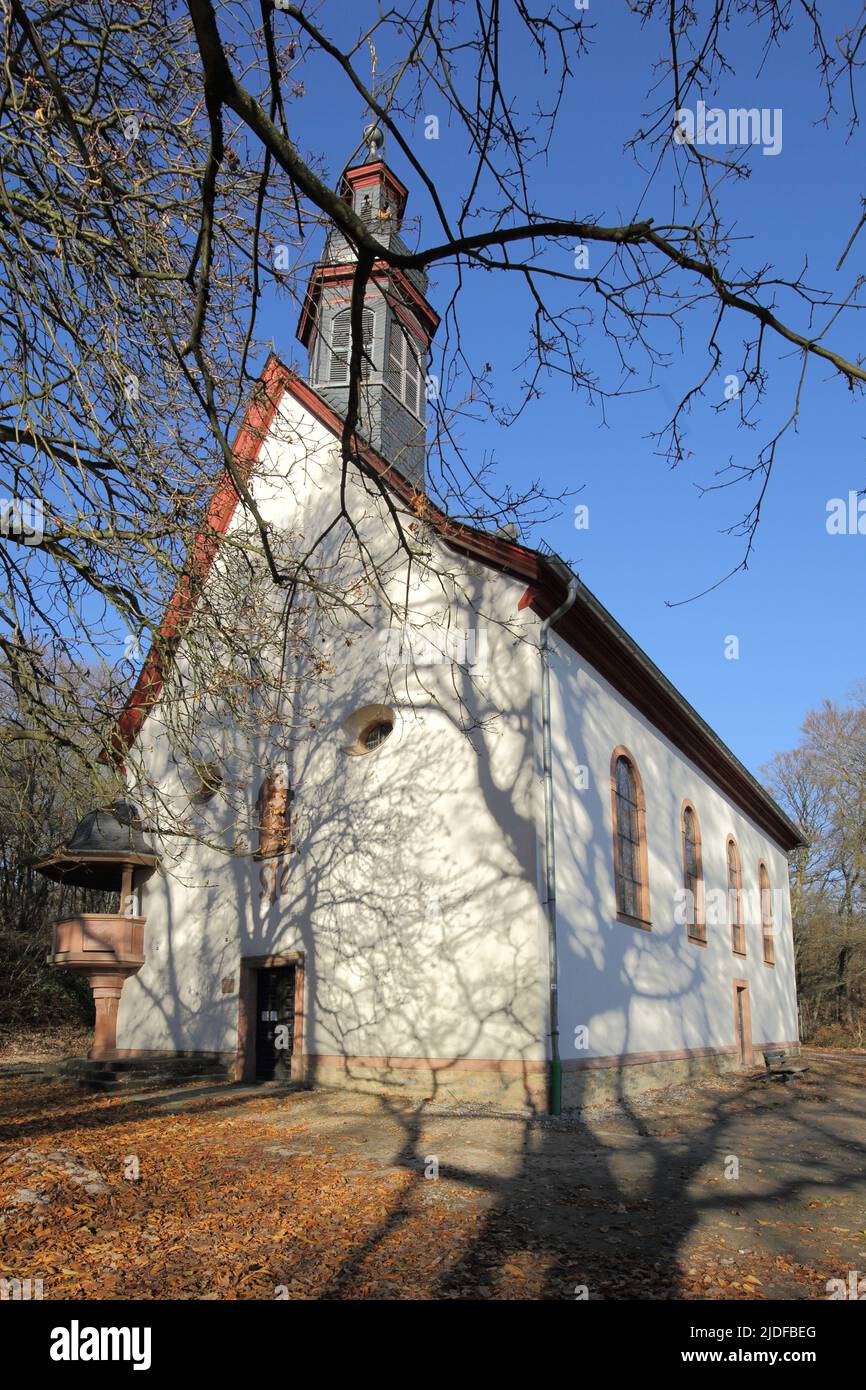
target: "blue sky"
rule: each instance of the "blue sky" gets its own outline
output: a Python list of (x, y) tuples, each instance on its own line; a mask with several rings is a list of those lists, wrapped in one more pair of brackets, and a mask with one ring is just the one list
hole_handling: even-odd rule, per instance
[[(722, 375), (690, 416), (690, 462), (672, 471), (649, 437), (706, 365), (706, 320), (697, 314), (683, 350), (652, 381), (645, 369), (632, 383), (642, 391), (607, 403), (605, 417), (560, 380), (548, 382), (544, 397), (510, 430), (489, 421), (467, 425), (463, 441), (473, 457), (494, 454), (503, 482), (539, 478), (551, 492), (581, 489), (561, 517), (526, 537), (534, 544), (541, 536), (577, 565), (581, 577), (742, 759), (755, 770), (778, 750), (794, 745), (805, 712), (826, 697), (841, 699), (866, 670), (861, 609), (866, 535), (827, 535), (827, 500), (865, 486), (866, 403), (820, 366), (811, 366), (797, 430), (782, 442), (749, 569), (702, 599), (670, 607), (713, 584), (739, 562), (743, 541), (723, 533), (746, 512), (754, 496), (749, 484), (701, 495), (696, 484), (709, 484), (729, 460), (746, 465), (790, 413), (798, 366), (783, 343), (767, 344), (771, 382), (754, 431), (743, 431), (710, 409), (723, 395)], [(743, 237), (742, 261), (750, 267), (772, 262), (779, 276), (794, 277), (808, 257), (810, 283), (847, 292), (864, 265), (866, 231), (838, 276), (833, 268), (860, 214), (863, 133), (848, 134), (844, 111), (826, 128), (818, 123), (825, 107), (804, 37), (796, 32), (756, 76), (761, 51), (743, 26), (725, 41), (725, 54), (736, 70), (716, 93), (716, 105), (782, 108), (784, 141), (778, 156), (751, 152), (752, 177), (725, 191), (720, 205)], [(592, 53), (579, 61), (549, 159), (532, 167), (535, 206), (551, 213), (620, 221), (632, 217), (646, 177), (623, 147), (646, 113), (650, 68), (663, 38), (656, 25), (642, 30), (624, 3), (591, 4)], [(528, 305), (516, 282), (475, 273), (461, 299), (462, 330), (479, 359), (492, 362), (497, 395), (507, 400), (527, 342)], [(291, 107), (301, 149), (322, 151), (334, 179), (357, 138), (363, 114), (359, 98), (322, 59), (303, 72), (307, 95)], [(469, 178), (465, 137), (433, 102), (406, 131), (452, 212)], [(526, 112), (537, 94), (536, 76), (511, 22), (505, 26), (504, 66)], [(435, 219), (402, 155), (390, 142), (386, 156), (411, 189), (410, 209), (435, 236)], [(671, 215), (670, 177), (641, 205), (641, 213), (664, 221)], [(613, 360), (598, 327), (587, 338), (587, 358), (603, 377)], [(292, 321), (273, 324), (275, 345), (287, 361), (298, 354)], [(722, 370), (736, 371), (742, 326), (731, 320)], [(856, 314), (831, 339), (840, 350), (857, 355)], [(450, 271), (432, 274), (430, 299), (441, 308), (450, 288)], [(423, 138), (423, 114), (440, 114), (439, 141)], [(589, 530), (574, 530), (573, 503), (589, 506)], [(371, 6), (346, 7), (342, 38)], [(739, 638), (739, 660), (725, 659), (725, 638)], [(791, 309), (792, 326), (808, 331), (805, 309)], [(321, 21), (327, 29), (336, 11), (325, 5)], [(547, 264), (561, 263), (563, 250), (551, 248)]]

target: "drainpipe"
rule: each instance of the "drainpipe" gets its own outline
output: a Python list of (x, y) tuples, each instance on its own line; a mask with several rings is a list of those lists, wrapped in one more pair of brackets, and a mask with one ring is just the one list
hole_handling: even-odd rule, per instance
[(540, 644), (542, 671), (542, 739), (545, 839), (545, 908), (548, 924), (549, 1004), (551, 1055), (549, 1094), (549, 1113), (558, 1116), (561, 1112), (561, 1064), (559, 1044), (558, 997), (558, 973), (553, 786), (551, 739), (550, 682), (548, 636), (551, 626), (569, 611), (576, 599), (580, 581), (561, 561), (553, 560), (550, 565), (569, 583), (565, 600), (541, 625)]

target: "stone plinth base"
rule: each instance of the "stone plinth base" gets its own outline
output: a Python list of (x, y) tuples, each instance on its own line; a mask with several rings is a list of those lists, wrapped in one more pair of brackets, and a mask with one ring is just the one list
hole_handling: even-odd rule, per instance
[(307, 1056), (304, 1070), (308, 1084), (315, 1086), (330, 1086), (369, 1092), (387, 1092), (412, 1099), (428, 1099), (445, 1103), (456, 1101), (491, 1105), (504, 1110), (537, 1112), (546, 1110), (546, 1068), (544, 1063), (486, 1059), (342, 1058), (338, 1056)]

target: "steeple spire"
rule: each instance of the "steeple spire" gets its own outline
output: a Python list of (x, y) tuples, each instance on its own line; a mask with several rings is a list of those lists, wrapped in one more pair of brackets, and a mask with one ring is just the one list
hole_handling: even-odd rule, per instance
[[(396, 271), (383, 262), (376, 262), (366, 288), (363, 316), (363, 357), (359, 431), (381, 455), (421, 490), (424, 486), (426, 382), (429, 345), (440, 319), (426, 299), (428, 280), (423, 270)], [(334, 227), (327, 236), (321, 260), (313, 269), (297, 333), (309, 355), (308, 381), (339, 415), (346, 414), (350, 349), (350, 301), (356, 261), (355, 247)], [(381, 157), (385, 136), (375, 120), (364, 128), (365, 161), (346, 170), (341, 180), (340, 193), (383, 246), (402, 253), (409, 253), (400, 231), (409, 192)]]
[[(371, 123), (364, 128), (363, 134), (367, 148), (368, 160), (372, 162), (381, 159), (384, 146), (384, 133), (378, 125), (372, 106), (367, 108), (371, 117)], [(370, 81), (371, 102), (376, 103), (377, 89), (378, 57), (373, 38), (369, 36), (368, 41), (370, 53), (371, 74)]]

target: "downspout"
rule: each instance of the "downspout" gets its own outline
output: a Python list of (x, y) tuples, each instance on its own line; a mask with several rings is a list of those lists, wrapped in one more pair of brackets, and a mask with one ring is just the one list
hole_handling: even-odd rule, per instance
[(561, 1112), (561, 1062), (559, 1046), (557, 922), (556, 912), (555, 844), (550, 697), (550, 678), (548, 636), (551, 626), (567, 613), (575, 602), (580, 581), (563, 563), (553, 560), (550, 565), (569, 583), (565, 600), (541, 625), (540, 642), (542, 682), (542, 746), (544, 801), (545, 857), (545, 908), (548, 924), (549, 1003), (551, 1051), (549, 1086), (549, 1113), (558, 1116)]

